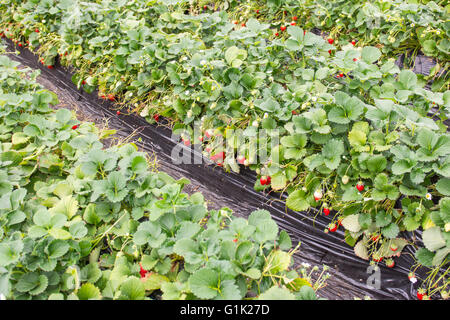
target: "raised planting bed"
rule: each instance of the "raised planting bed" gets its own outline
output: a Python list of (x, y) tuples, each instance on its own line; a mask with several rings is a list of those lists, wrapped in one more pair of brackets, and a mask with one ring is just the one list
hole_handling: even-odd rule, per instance
[[(118, 116), (135, 112), (150, 122), (166, 123), (182, 140), (186, 151), (192, 144), (198, 151), (196, 160), (203, 154), (227, 171), (240, 172), (249, 168), (257, 173), (249, 177), (255, 191), (280, 193), (276, 196), (292, 211), (289, 215), (309, 213), (312, 221), (318, 213), (332, 219), (320, 229), (333, 234), (341, 224), (345, 231), (345, 241), (359, 258), (393, 267), (410, 249), (421, 266), (430, 267), (430, 273), (422, 286), (427, 288), (427, 296), (438, 294), (445, 296), (448, 284), (450, 165), (450, 138), (446, 126), (450, 104), (446, 56), (447, 40), (441, 32), (447, 32), (447, 9), (435, 4), (411, 5), (405, 1), (377, 2), (383, 15), (386, 10), (396, 11), (402, 18), (384, 16), (381, 27), (370, 28), (361, 21), (361, 13), (367, 13), (371, 5), (356, 5), (352, 9), (358, 20), (358, 32), (366, 33), (364, 39), (348, 40), (356, 26), (345, 22), (338, 30), (311, 22), (322, 15), (313, 6), (324, 8), (319, 0), (297, 4), (268, 2), (261, 17), (259, 12), (248, 14), (256, 3), (242, 4), (232, 1), (219, 12), (184, 2), (167, 4), (156, 1), (149, 7), (147, 2), (137, 0), (124, 3), (84, 2), (72, 8), (70, 2), (57, 2), (51, 8), (43, 4), (26, 3), (4, 4), (0, 8), (4, 13), (0, 22), (3, 33), (20, 48), (28, 45), (39, 54), (41, 63), (50, 70), (61, 64), (74, 71), (71, 81), (79, 88), (115, 103)], [(427, 76), (399, 68), (395, 60), (405, 43), (407, 48), (435, 57), (437, 62)], [(392, 26), (404, 29), (404, 18), (434, 21), (433, 30), (423, 38), (404, 31), (388, 36), (390, 47), (382, 36)], [(311, 21), (284, 21), (306, 5), (312, 8)], [(336, 6), (349, 17), (345, 2), (336, 1)], [(419, 239), (414, 248), (406, 246), (415, 233)], [(308, 30), (318, 29), (329, 32), (326, 38)], [(239, 14), (246, 21), (238, 22), (234, 17)], [(333, 16), (334, 6), (325, 10)], [(416, 265), (411, 262), (409, 268), (416, 272)], [(378, 36), (382, 44), (372, 43)], [(265, 157), (254, 152), (266, 151)]]

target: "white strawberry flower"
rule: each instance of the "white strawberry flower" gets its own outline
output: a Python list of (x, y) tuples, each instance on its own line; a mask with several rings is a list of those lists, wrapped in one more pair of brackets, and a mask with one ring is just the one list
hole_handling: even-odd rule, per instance
[(185, 93), (185, 95), (189, 95), (190, 94), (189, 90), (186, 90)]
[(267, 119), (269, 117), (268, 113), (264, 113), (264, 119)]
[(200, 63), (202, 66), (206, 65), (206, 60), (201, 60)]
[(429, 193), (428, 192), (425, 196), (427, 200), (431, 200), (432, 199), (432, 195)]

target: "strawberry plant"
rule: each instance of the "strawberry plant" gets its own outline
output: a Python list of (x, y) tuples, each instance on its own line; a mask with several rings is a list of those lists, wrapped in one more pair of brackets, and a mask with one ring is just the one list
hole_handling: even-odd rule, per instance
[[(26, 43), (39, 54), (44, 65), (51, 66), (58, 62), (77, 71), (72, 81), (89, 93), (98, 87), (100, 95), (121, 105), (128, 104), (132, 110), (153, 123), (163, 117), (171, 120), (174, 132), (183, 132), (182, 140), (187, 146), (200, 142), (207, 157), (225, 169), (238, 172), (245, 163), (259, 174), (254, 189), (279, 191), (287, 194), (286, 206), (295, 211), (316, 210), (326, 204), (334, 220), (341, 219), (346, 242), (355, 248), (355, 254), (366, 260), (394, 259), (409, 244), (417, 246), (415, 256), (420, 264), (432, 268), (431, 281), (442, 267), (448, 268), (450, 220), (448, 215), (450, 139), (446, 124), (450, 108), (450, 92), (448, 88), (448, 40), (447, 10), (435, 3), (411, 4), (401, 1), (267, 1), (267, 7), (251, 1), (249, 5), (231, 1), (226, 11), (203, 10), (201, 5), (195, 10), (183, 3), (168, 7), (159, 1), (148, 7), (147, 1), (135, 0), (115, 5), (123, 15), (111, 11), (110, 3), (89, 1), (78, 4), (80, 12), (97, 11), (94, 17), (80, 17), (76, 24), (66, 2), (56, 1), (55, 7), (29, 1), (16, 2), (0, 1), (0, 30), (10, 38)], [(439, 62), (428, 77), (397, 67), (392, 58), (406, 50), (415, 55), (419, 49)], [(115, 174), (98, 185), (112, 201), (127, 196), (115, 186), (123, 184), (123, 176)], [(255, 137), (260, 130), (278, 130), (280, 141), (269, 135), (240, 143), (239, 129), (244, 137)], [(408, 244), (402, 233), (423, 230), (422, 242)], [(259, 159), (256, 152), (267, 150), (267, 158)], [(202, 140), (192, 134), (198, 124)], [(103, 168), (103, 162), (84, 165)], [(234, 143), (222, 144), (223, 136)], [(327, 34), (312, 33), (314, 27)], [(379, 235), (378, 241), (371, 241), (374, 234)], [(434, 78), (435, 82), (430, 87), (426, 84)], [(338, 230), (335, 223), (329, 230)], [(76, 131), (83, 129), (74, 123)]]

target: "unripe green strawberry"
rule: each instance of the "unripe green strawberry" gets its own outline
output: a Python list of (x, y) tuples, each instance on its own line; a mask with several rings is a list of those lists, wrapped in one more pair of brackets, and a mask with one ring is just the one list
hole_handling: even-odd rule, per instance
[(341, 180), (342, 180), (343, 185), (344, 184), (347, 184), (349, 181), (349, 177), (346, 175), (344, 175)]

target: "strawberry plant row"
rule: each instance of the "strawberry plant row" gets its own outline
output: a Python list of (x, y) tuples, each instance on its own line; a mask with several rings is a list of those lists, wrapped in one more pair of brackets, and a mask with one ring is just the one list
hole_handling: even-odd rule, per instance
[[(449, 169), (450, 138), (445, 124), (450, 106), (450, 91), (436, 92), (424, 89), (427, 80), (406, 69), (401, 70), (379, 48), (351, 43), (337, 47), (334, 38), (325, 39), (293, 23), (274, 32), (273, 23), (251, 18), (243, 24), (236, 24), (225, 11), (206, 11), (195, 15), (186, 13), (186, 5), (166, 5), (155, 0), (150, 7), (147, 1), (118, 2), (115, 6), (98, 1), (76, 3), (55, 1), (55, 5), (25, 1), (13, 4), (5, 3), (0, 6), (4, 35), (23, 45), (27, 43), (41, 55), (43, 64), (52, 68), (57, 58), (63, 64), (78, 70), (72, 81), (89, 92), (99, 87), (100, 97), (117, 102), (153, 122), (163, 116), (172, 120), (174, 132), (180, 132), (185, 145), (201, 145), (207, 155), (221, 167), (238, 172), (243, 165), (258, 172), (255, 190), (274, 190), (287, 194), (286, 205), (293, 210), (302, 211), (314, 208), (334, 218), (325, 232), (334, 232), (339, 224), (346, 229), (346, 241), (359, 257), (393, 266), (392, 260), (408, 243), (399, 236), (400, 232), (422, 229), (424, 246), (415, 252), (420, 264), (431, 267), (433, 274), (448, 264), (450, 228), (449, 213), (450, 178)], [(255, 158), (253, 142), (239, 143), (238, 129), (242, 129), (244, 137), (255, 137), (260, 130), (275, 130), (280, 138), (279, 143), (270, 136), (256, 138), (257, 145), (269, 153), (266, 159)], [(430, 289), (438, 278), (440, 285), (432, 293), (447, 288), (448, 279), (431, 276)], [(219, 143), (224, 136), (229, 143)]]

